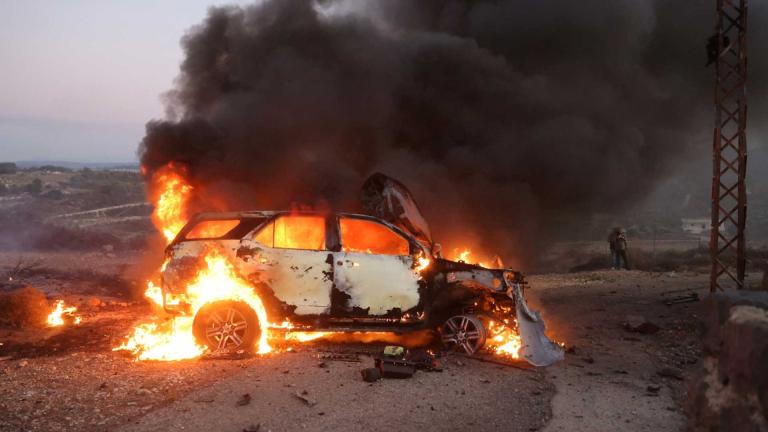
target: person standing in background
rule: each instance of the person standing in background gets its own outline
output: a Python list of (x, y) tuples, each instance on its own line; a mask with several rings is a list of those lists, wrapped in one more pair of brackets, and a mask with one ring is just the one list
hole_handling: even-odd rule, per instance
[(619, 269), (623, 268), (629, 270), (627, 255), (627, 243), (626, 230), (617, 226), (612, 231), (608, 239), (611, 256), (612, 266), (613, 269)]

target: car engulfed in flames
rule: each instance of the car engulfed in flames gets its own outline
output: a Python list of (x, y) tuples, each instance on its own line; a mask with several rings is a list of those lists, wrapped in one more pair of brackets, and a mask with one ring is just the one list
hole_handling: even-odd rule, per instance
[(159, 285), (150, 284), (145, 295), (176, 318), (172, 320), (140, 324), (118, 349), (131, 351), (140, 359), (174, 360), (199, 356), (207, 351), (248, 350), (264, 354), (273, 350), (270, 341), (277, 338), (299, 342), (317, 339), (399, 341), (402, 334), (437, 334), (445, 346), (472, 356), (482, 350), (515, 359), (522, 358), (537, 366), (549, 365), (563, 358), (562, 348), (545, 336), (542, 318), (528, 308), (522, 293), (526, 283), (521, 273), (510, 269), (496, 269), (442, 258), (416, 206), (405, 187), (379, 173), (366, 182), (363, 202), (368, 214), (302, 211), (259, 211), (199, 213), (185, 222), (185, 201), (193, 191), (170, 165), (168, 170), (157, 173), (153, 179), (159, 182), (154, 221), (169, 240)]

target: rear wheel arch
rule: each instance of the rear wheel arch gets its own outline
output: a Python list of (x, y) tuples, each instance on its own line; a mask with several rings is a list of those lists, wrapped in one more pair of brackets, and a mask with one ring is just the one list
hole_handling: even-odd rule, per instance
[(472, 307), (475, 300), (482, 295), (482, 290), (475, 284), (464, 281), (449, 283), (438, 287), (431, 292), (425, 302), (425, 310), (427, 314), (429, 327), (438, 328), (451, 316), (463, 314)]

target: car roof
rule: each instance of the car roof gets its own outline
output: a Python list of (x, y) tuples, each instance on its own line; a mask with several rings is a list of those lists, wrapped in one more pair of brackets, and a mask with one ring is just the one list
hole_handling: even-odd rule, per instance
[(380, 219), (370, 215), (342, 212), (330, 212), (294, 210), (283, 210), (281, 211), (247, 211), (225, 212), (203, 212), (195, 214), (190, 220), (195, 220), (199, 221), (204, 220), (244, 219), (251, 218), (266, 218), (281, 214), (314, 215), (319, 215), (324, 216), (330, 214), (334, 214), (338, 216), (342, 216), (368, 219), (388, 223)]
[[(203, 212), (195, 214), (187, 223), (179, 234), (184, 233), (193, 225), (202, 221), (213, 220), (244, 219), (255, 218), (253, 219), (269, 218), (282, 214), (305, 215), (316, 215), (325, 216), (331, 214), (338, 216), (342, 216), (368, 220), (383, 224), (396, 232), (409, 238), (418, 243), (418, 239), (407, 231), (389, 222), (370, 215), (359, 214), (343, 212), (331, 212), (292, 210), (284, 210), (282, 211), (247, 211), (225, 212)], [(178, 239), (178, 235), (176, 240), (174, 240), (174, 244)]]

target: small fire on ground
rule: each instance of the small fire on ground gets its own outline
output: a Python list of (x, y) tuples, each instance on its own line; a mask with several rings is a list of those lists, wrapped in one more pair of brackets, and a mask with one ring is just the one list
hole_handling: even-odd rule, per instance
[[(380, 332), (371, 333), (309, 332), (295, 330), (291, 322), (271, 323), (261, 300), (249, 284), (240, 278), (226, 256), (214, 249), (208, 249), (200, 261), (200, 265), (184, 293), (176, 295), (167, 294), (165, 300), (167, 304), (189, 304), (191, 313), (171, 319), (150, 321), (138, 324), (122, 344), (112, 350), (128, 351), (138, 360), (151, 360), (170, 361), (196, 358), (205, 353), (208, 348), (199, 344), (193, 335), (193, 318), (203, 306), (213, 301), (232, 300), (245, 302), (255, 311), (262, 331), (256, 343), (256, 353), (264, 354), (276, 351), (269, 342), (276, 340), (302, 343), (322, 339), (338, 342), (380, 342), (397, 344), (403, 342), (403, 336), (394, 333)], [(153, 175), (149, 190), (154, 194), (150, 198), (155, 206), (152, 219), (157, 228), (164, 236), (167, 243), (171, 242), (188, 220), (187, 205), (195, 188), (186, 181), (184, 168), (173, 164), (169, 164)], [(514, 330), (499, 323), (486, 342), (486, 349), (493, 353), (515, 359), (519, 358), (520, 338)], [(156, 305), (163, 307), (163, 294), (161, 288), (149, 281), (144, 295)], [(420, 257), (417, 269), (422, 270), (431, 265), (428, 257)], [(467, 249), (458, 252), (458, 258), (469, 263), (471, 252)], [(491, 268), (502, 266), (500, 260), (496, 259)], [(427, 337), (417, 334), (410, 339)], [(166, 260), (160, 271), (168, 264)]]
[(73, 306), (66, 306), (64, 300), (58, 300), (55, 304), (54, 308), (47, 318), (46, 322), (49, 327), (57, 327), (62, 326), (68, 323), (80, 324), (81, 320), (80, 316), (75, 315), (77, 308)]

